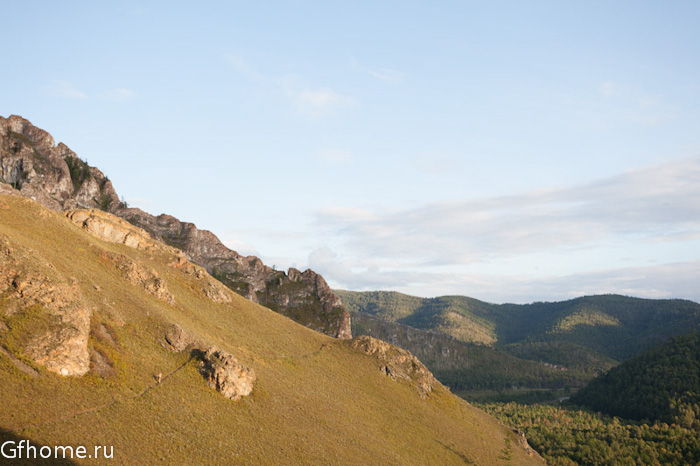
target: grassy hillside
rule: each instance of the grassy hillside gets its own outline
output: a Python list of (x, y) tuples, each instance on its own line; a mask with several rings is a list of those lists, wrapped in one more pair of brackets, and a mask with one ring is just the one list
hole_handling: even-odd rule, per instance
[[(308, 329), (280, 315), (231, 293), (231, 302), (225, 305), (209, 299), (198, 278), (175, 267), (177, 256), (166, 249), (139, 250), (93, 238), (62, 216), (21, 197), (0, 196), (0, 237), (5, 245), (0, 263), (9, 276), (26, 277), (29, 284), (38, 276), (46, 277), (49, 288), (74, 290), (82, 305), (91, 310), (89, 346), (93, 356), (89, 373), (81, 377), (61, 377), (38, 364), (26, 353), (27, 337), (55, 326), (49, 304), (20, 308), (10, 294), (21, 296), (21, 281), (6, 282), (0, 303), (0, 439), (28, 439), (35, 445), (113, 445), (114, 463), (223, 464), (507, 464), (541, 464), (541, 458), (528, 455), (512, 431), (440, 386), (423, 400), (409, 380), (393, 380), (380, 371), (380, 362), (344, 343)], [(234, 403), (206, 385), (190, 352), (172, 353), (164, 342), (165, 332), (174, 322), (208, 345), (217, 345), (257, 372), (257, 379), (252, 395)], [(117, 257), (160, 279), (158, 289), (123, 280), (123, 271), (113, 265), (110, 258)], [(161, 384), (155, 382), (158, 373), (164, 375)]]
[(596, 410), (630, 419), (668, 422), (700, 430), (700, 331), (695, 331), (661, 344), (614, 368), (604, 375), (594, 380), (576, 395), (573, 401)]

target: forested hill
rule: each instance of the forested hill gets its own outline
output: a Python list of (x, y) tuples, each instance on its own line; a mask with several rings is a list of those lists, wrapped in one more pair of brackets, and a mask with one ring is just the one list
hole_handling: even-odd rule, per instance
[(382, 319), (420, 329), (445, 333), (459, 340), (502, 347), (518, 357), (563, 365), (579, 363), (591, 360), (597, 365), (601, 357), (622, 361), (634, 356), (644, 349), (686, 332), (700, 327), (700, 304), (685, 300), (653, 300), (614, 295), (588, 296), (561, 302), (538, 302), (526, 305), (510, 304), (492, 304), (462, 296), (449, 296), (433, 298), (420, 298), (393, 292), (358, 292), (336, 291), (349, 311), (366, 313)]
[(614, 368), (604, 375), (594, 380), (573, 398), (574, 402), (602, 412), (630, 419), (668, 422), (700, 430), (700, 331), (696, 331), (671, 340), (648, 350), (636, 357)]

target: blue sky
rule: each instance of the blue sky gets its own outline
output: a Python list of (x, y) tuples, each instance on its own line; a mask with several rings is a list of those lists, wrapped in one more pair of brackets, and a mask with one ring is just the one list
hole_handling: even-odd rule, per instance
[(4, 71), (0, 80), (0, 115), (19, 114), (48, 131), (110, 177), (120, 195), (133, 205), (155, 214), (168, 213), (213, 231), (229, 246), (245, 254), (257, 254), (276, 268), (310, 267), (323, 274), (332, 286), (353, 289), (391, 289), (423, 296), (462, 294), (494, 302), (527, 302), (612, 292), (645, 297), (681, 297), (700, 301), (700, 77), (700, 5), (696, 2), (419, 2), (123, 2), (64, 2), (32, 1), (4, 5)]

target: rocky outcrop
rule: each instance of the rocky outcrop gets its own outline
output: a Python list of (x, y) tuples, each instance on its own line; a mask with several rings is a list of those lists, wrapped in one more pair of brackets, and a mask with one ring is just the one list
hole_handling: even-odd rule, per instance
[(155, 270), (144, 269), (125, 255), (114, 253), (107, 251), (101, 251), (101, 259), (112, 263), (115, 267), (129, 283), (139, 286), (152, 295), (161, 300), (169, 304), (174, 304), (175, 300), (173, 295), (169, 291), (165, 282), (157, 273)]
[(91, 310), (85, 303), (76, 283), (59, 278), (49, 278), (49, 274), (40, 272), (33, 263), (46, 261), (31, 260), (31, 252), (21, 250), (6, 239), (0, 237), (0, 300), (3, 304), (0, 314), (8, 341), (15, 345), (14, 349), (50, 371), (65, 376), (82, 376), (90, 370), (90, 355), (88, 349), (88, 342), (90, 331)]
[(86, 207), (112, 211), (120, 207), (119, 199), (110, 181), (96, 168), (90, 167), (63, 143), (56, 144), (49, 133), (34, 126), (28, 121), (18, 116), (11, 116), (7, 118), (0, 117), (0, 182), (9, 184), (16, 189), (24, 196), (33, 199), (54, 210), (62, 210)]
[[(214, 234), (168, 215), (153, 216), (139, 209), (128, 208), (119, 199), (110, 181), (99, 169), (89, 166), (61, 142), (57, 146), (49, 133), (33, 126), (30, 122), (18, 116), (0, 117), (0, 189), (8, 191), (8, 186), (54, 210), (97, 209), (113, 213), (147, 232), (155, 239), (183, 251), (187, 259), (201, 266), (236, 293), (287, 316), (308, 327), (341, 339), (351, 338), (350, 315), (322, 277), (311, 270), (303, 272), (291, 268), (287, 273), (266, 266), (256, 256), (243, 256), (223, 245)], [(122, 227), (94, 212), (76, 211), (68, 215), (70, 219), (105, 240), (146, 246), (149, 240), (130, 232), (120, 236)], [(208, 297), (218, 302), (227, 302), (228, 294), (215, 286), (203, 288)]]
[(221, 350), (216, 347), (210, 347), (204, 354), (200, 368), (210, 387), (214, 388), (224, 396), (232, 400), (236, 401), (251, 394), (256, 377), (254, 370), (242, 365), (230, 354)]
[(195, 340), (189, 333), (185, 331), (177, 324), (173, 324), (167, 331), (165, 335), (165, 339), (170, 349), (171, 349), (175, 352), (181, 352), (191, 345), (195, 344)]
[(344, 308), (340, 300), (332, 291), (321, 275), (309, 270), (302, 272), (292, 268), (286, 273), (264, 265), (260, 259), (254, 256), (242, 256), (224, 246), (214, 234), (206, 230), (200, 230), (194, 225), (164, 214), (156, 217), (136, 208), (127, 208), (115, 212), (131, 223), (149, 232), (154, 238), (183, 251), (189, 260), (206, 268), (208, 272), (238, 294), (287, 316), (308, 327), (338, 338), (345, 339), (351, 338), (350, 316)]
[(66, 217), (92, 235), (107, 242), (118, 243), (137, 249), (152, 249), (155, 245), (155, 241), (143, 230), (134, 226), (128, 222), (108, 213), (103, 212), (95, 209), (78, 209), (76, 210), (70, 210), (65, 212)]
[(349, 341), (350, 346), (360, 351), (377, 359), (380, 363), (379, 370), (392, 379), (397, 380), (401, 379), (409, 381), (415, 385), (421, 398), (426, 398), (439, 383), (428, 369), (414, 356), (409, 351), (402, 349), (380, 340), (367, 336), (360, 336)]

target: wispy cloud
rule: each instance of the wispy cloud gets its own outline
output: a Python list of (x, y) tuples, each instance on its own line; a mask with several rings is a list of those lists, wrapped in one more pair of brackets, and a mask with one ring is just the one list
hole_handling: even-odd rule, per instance
[(113, 88), (98, 94), (98, 97), (104, 100), (115, 102), (124, 102), (130, 100), (134, 97), (135, 93), (131, 90), (126, 88)]
[(84, 100), (95, 97), (99, 99), (114, 102), (124, 102), (132, 99), (135, 94), (132, 90), (122, 87), (114, 88), (99, 92), (89, 94), (77, 88), (70, 82), (61, 80), (56, 80), (41, 89), (44, 93), (51, 96), (69, 99)]
[(46, 86), (42, 89), (46, 94), (56, 97), (71, 99), (87, 99), (87, 94), (81, 91), (68, 81), (58, 80), (54, 80), (50, 85)]
[(309, 87), (297, 76), (270, 76), (261, 72), (242, 58), (230, 54), (225, 56), (226, 61), (232, 65), (243, 75), (254, 81), (274, 87), (290, 101), (294, 104), (300, 114), (314, 118), (329, 114), (336, 109), (352, 105), (355, 101), (351, 97), (335, 91), (327, 87), (315, 88)]
[(313, 251), (309, 258), (310, 267), (323, 275), (332, 287), (362, 291), (379, 290), (390, 290), (425, 297), (460, 294), (495, 303), (526, 303), (545, 300), (566, 300), (581, 296), (610, 293), (655, 299), (681, 298), (700, 302), (700, 291), (695, 284), (700, 273), (700, 260), (696, 260), (646, 266), (604, 269), (558, 276), (534, 277), (527, 274), (501, 274), (441, 272), (434, 269), (416, 270), (369, 268), (351, 268), (351, 262), (343, 259), (329, 248), (321, 248)]
[(667, 238), (670, 233), (683, 232), (685, 236), (700, 232), (700, 156), (685, 160), (630, 172), (578, 187), (531, 192), (516, 196), (458, 200), (435, 203), (408, 210), (390, 211), (331, 208), (318, 213), (318, 225), (346, 239), (349, 248), (362, 255), (384, 257), (415, 264), (468, 264), (493, 256), (531, 253), (556, 247), (582, 247), (612, 235), (632, 235), (646, 239)]
[[(498, 286), (503, 296), (507, 282), (519, 283), (547, 296), (545, 282), (534, 282), (532, 276), (518, 279), (464, 273), (489, 264), (512, 262), (515, 258), (548, 255), (564, 262), (574, 253), (587, 256), (586, 250), (597, 251), (603, 246), (614, 249), (614, 244), (633, 243), (643, 250), (652, 250), (661, 244), (698, 241), (700, 233), (700, 156), (635, 170), (575, 187), (528, 192), (521, 195), (447, 201), (404, 210), (345, 208), (330, 208), (317, 213), (317, 227), (336, 242), (348, 257), (342, 258), (325, 249), (317, 250), (308, 260), (322, 272), (327, 271), (329, 280), (359, 288), (399, 286), (404, 290), (411, 284), (416, 288), (455, 292), (455, 287), (482, 282), (481, 287)], [(628, 290), (630, 294), (661, 295), (676, 287), (654, 287), (644, 274), (652, 271), (657, 275), (669, 267), (662, 264), (649, 269), (638, 269), (637, 277), (624, 284), (616, 273), (598, 273), (590, 276), (576, 275), (587, 279), (591, 286), (574, 286), (574, 279), (557, 278), (547, 281), (567, 285), (562, 289), (577, 293)], [(700, 251), (689, 249), (687, 257), (693, 267), (700, 268)], [(603, 268), (615, 266), (608, 262)], [(527, 296), (524, 288), (520, 296)]]
[(328, 112), (334, 108), (341, 106), (349, 105), (353, 103), (352, 99), (346, 96), (337, 93), (329, 89), (319, 89), (315, 90), (307, 89), (289, 90), (290, 94), (296, 101), (299, 109), (302, 113), (313, 116), (319, 116)]
[(608, 104), (613, 106), (614, 111), (622, 121), (632, 121), (647, 126), (654, 126), (671, 121), (675, 120), (679, 117), (676, 108), (667, 102), (660, 96), (651, 94), (647, 91), (636, 86), (625, 85), (612, 81), (605, 81), (600, 86), (600, 92), (605, 98)]
[(405, 75), (401, 72), (391, 68), (385, 67), (375, 69), (367, 67), (361, 64), (357, 59), (351, 58), (350, 60), (350, 64), (353, 69), (358, 70), (376, 79), (389, 84), (398, 84), (404, 79)]

